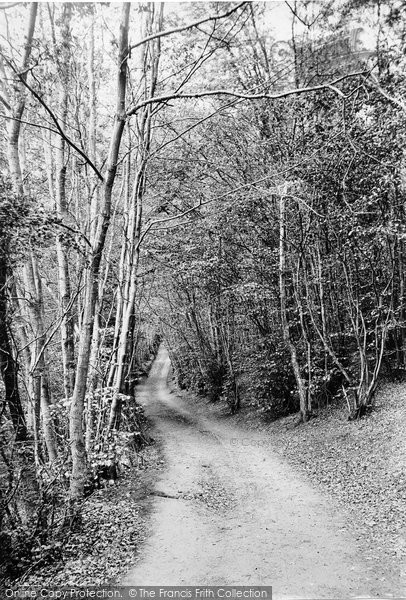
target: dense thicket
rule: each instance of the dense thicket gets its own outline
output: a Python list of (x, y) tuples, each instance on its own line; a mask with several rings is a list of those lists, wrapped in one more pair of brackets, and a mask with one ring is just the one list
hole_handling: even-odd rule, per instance
[[(233, 167), (232, 149), (239, 148), (235, 161), (246, 160), (244, 173), (235, 165), (242, 191), (216, 202), (215, 218), (196, 219), (181, 232), (173, 232), (171, 286), (175, 285), (173, 320), (168, 332), (180, 382), (195, 385), (216, 397), (226, 395), (233, 406), (241, 395), (275, 415), (298, 408), (297, 386), (283, 329), (283, 317), (280, 304), (282, 274), (286, 297), (285, 310), (290, 339), (296, 350), (309, 411), (338, 393), (348, 401), (350, 412), (371, 403), (382, 365), (387, 371), (404, 369), (404, 267), (402, 162), (404, 117), (372, 88), (359, 90), (345, 102), (328, 93), (310, 99), (285, 102), (277, 117), (267, 121), (269, 133), (251, 159), (253, 146), (250, 140), (256, 136), (252, 115), (243, 115), (245, 128), (220, 130), (213, 146), (216, 158), (222, 149), (230, 171)], [(283, 218), (285, 259), (283, 274), (280, 269), (281, 197), (285, 206)], [(261, 182), (249, 191), (243, 187), (246, 180)], [(268, 158), (280, 154), (279, 160), (263, 161), (261, 154)], [(321, 118), (316, 128), (309, 114)]]
[(168, 346), (178, 384), (216, 399), (225, 398), (234, 413), (242, 404), (258, 407), (271, 418), (299, 410), (303, 421), (333, 398), (346, 404), (352, 418), (370, 408), (381, 373), (398, 374), (405, 370), (405, 153), (403, 4), (365, 2), (331, 3), (194, 3), (172, 6), (155, 3), (26, 4), (1, 8), (5, 29), (0, 48), (0, 123), (2, 176), (0, 182), (0, 368), (2, 377), (0, 522), (6, 557), (2, 571), (16, 576), (36, 557), (43, 561), (57, 555), (67, 528), (79, 521), (81, 500), (101, 476), (114, 478), (146, 440), (141, 409), (136, 405), (136, 385), (163, 339)]

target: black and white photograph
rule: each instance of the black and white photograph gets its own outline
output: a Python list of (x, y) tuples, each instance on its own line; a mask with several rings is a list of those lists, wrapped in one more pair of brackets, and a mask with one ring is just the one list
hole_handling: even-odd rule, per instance
[(0, 600), (374, 600), (406, 600), (406, 0), (311, 0), (193, 1), (177, 2), (0, 2)]

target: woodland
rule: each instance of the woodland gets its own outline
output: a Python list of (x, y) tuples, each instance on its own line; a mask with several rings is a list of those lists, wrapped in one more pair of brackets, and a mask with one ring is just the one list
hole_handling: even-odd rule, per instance
[(404, 0), (342, 0), (289, 2), (90, 3), (14, 2), (0, 4), (0, 415), (0, 517), (1, 577), (17, 578), (32, 564), (55, 560), (69, 531), (84, 521), (83, 504), (103, 479), (114, 480), (133, 465), (149, 437), (136, 389), (162, 342), (168, 348), (177, 387), (226, 404), (233, 415), (245, 406), (270, 421), (298, 412), (302, 429), (330, 402), (345, 405), (350, 421), (369, 416), (381, 378), (402, 379), (406, 366), (405, 280), (406, 106)]

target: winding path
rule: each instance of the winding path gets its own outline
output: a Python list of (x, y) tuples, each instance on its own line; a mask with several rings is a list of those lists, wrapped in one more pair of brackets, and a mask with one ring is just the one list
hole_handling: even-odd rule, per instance
[(260, 434), (255, 434), (204, 411), (204, 406), (181, 399), (169, 390), (167, 383), (170, 363), (167, 351), (162, 346), (149, 377), (140, 389), (140, 400), (164, 445), (166, 467), (156, 486), (150, 534), (137, 563), (122, 583), (132, 585), (272, 585), (274, 598), (319, 598), (392, 597), (395, 587), (376, 566), (363, 559), (340, 514), (299, 475), (273, 452), (270, 438)]

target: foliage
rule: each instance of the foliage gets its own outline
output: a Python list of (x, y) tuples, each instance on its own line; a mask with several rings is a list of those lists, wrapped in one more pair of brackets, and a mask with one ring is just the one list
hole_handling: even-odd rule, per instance
[[(168, 5), (166, 17), (158, 3), (117, 6), (109, 3), (31, 5), (12, 4), (1, 52), (2, 73), (0, 134), (7, 152), (1, 153), (0, 220), (2, 372), (7, 409), (1, 411), (3, 468), (6, 480), (1, 507), (12, 561), (7, 568), (16, 572), (29, 562), (50, 560), (60, 552), (55, 518), (65, 523), (66, 493), (77, 501), (104, 478), (115, 479), (119, 465), (129, 466), (148, 440), (142, 410), (137, 404), (137, 383), (145, 376), (162, 340), (168, 346), (178, 386), (226, 403), (234, 413), (244, 404), (272, 419), (300, 410), (304, 421), (335, 399), (346, 407), (352, 419), (371, 409), (381, 372), (405, 372), (405, 167), (404, 57), (399, 49), (404, 38), (401, 1), (382, 14), (375, 2), (346, 2), (335, 12), (332, 3), (317, 7), (321, 15), (298, 33), (312, 7), (305, 2), (293, 21), (291, 42), (277, 43), (270, 28), (272, 3), (226, 4), (228, 15), (221, 19), (222, 3)], [(369, 50), (337, 58), (333, 52), (344, 45), (362, 9), (376, 34), (374, 57)], [(13, 416), (13, 396), (29, 427), (25, 450), (14, 443), (19, 431)], [(308, 86), (316, 89), (275, 99), (264, 97), (246, 101), (232, 94), (270, 94)], [(201, 27), (179, 28), (179, 24), (204, 18), (215, 15)], [(29, 484), (24, 490), (19, 481), (25, 459)], [(175, 29), (173, 34), (155, 37), (155, 33)], [(21, 35), (21, 23), (27, 19), (26, 35)], [(334, 85), (320, 87), (338, 77)]]

